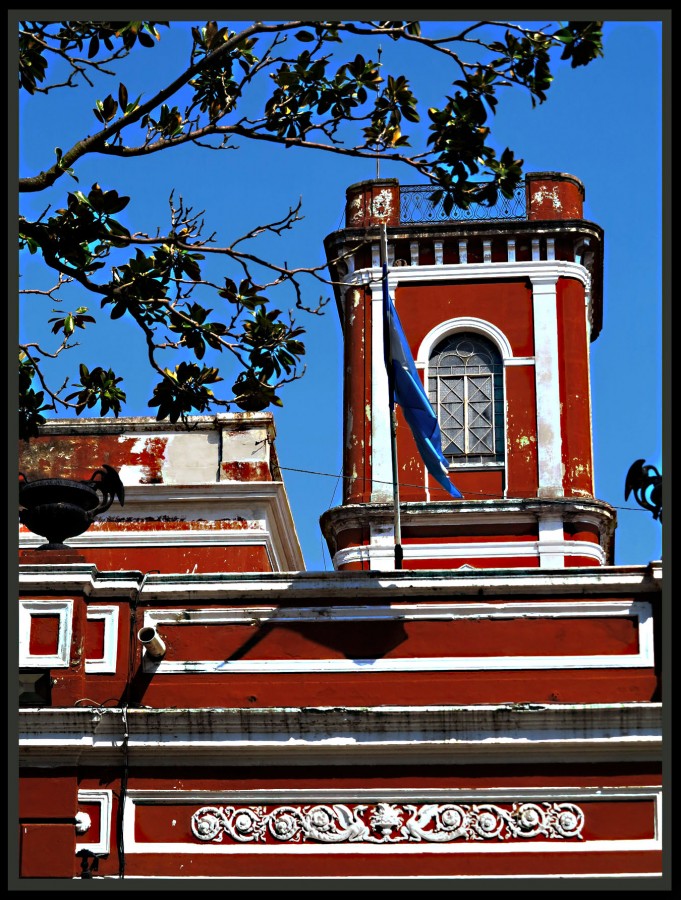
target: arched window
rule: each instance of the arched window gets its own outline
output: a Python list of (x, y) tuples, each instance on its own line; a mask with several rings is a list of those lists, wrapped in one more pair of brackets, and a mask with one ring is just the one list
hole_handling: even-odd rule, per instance
[(437, 413), (442, 434), (442, 451), (452, 464), (504, 464), (504, 430), (503, 365), (500, 352), (491, 341), (477, 333), (458, 332), (447, 336), (432, 348), (428, 366), (428, 390), (431, 403)]

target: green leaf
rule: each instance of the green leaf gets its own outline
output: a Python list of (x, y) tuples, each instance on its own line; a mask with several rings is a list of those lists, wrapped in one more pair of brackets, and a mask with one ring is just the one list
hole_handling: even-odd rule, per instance
[(118, 96), (119, 105), (123, 111), (127, 111), (128, 103), (128, 92), (126, 87), (122, 82), (119, 83)]

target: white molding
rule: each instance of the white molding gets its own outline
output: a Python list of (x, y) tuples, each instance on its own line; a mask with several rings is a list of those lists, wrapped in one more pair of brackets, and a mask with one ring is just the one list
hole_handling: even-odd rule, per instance
[[(535, 789), (501, 788), (463, 789), (359, 789), (353, 790), (313, 789), (298, 791), (294, 789), (247, 791), (130, 790), (126, 793), (123, 812), (123, 838), (127, 854), (186, 853), (208, 855), (254, 854), (258, 855), (281, 854), (301, 855), (367, 853), (371, 855), (469, 853), (488, 855), (526, 853), (573, 853), (659, 851), (662, 847), (661, 824), (661, 790), (649, 787), (555, 788), (540, 787)], [(248, 841), (229, 844), (196, 841), (172, 842), (138, 842), (136, 838), (136, 811), (138, 806), (186, 806), (188, 818), (202, 806), (226, 805), (232, 807), (306, 804), (331, 806), (345, 802), (362, 804), (389, 803), (415, 805), (419, 803), (452, 804), (507, 804), (527, 802), (614, 802), (631, 800), (652, 801), (654, 837), (624, 840), (610, 839), (571, 841), (551, 841), (549, 848), (545, 841), (503, 841), (397, 842), (375, 843), (347, 841), (343, 842), (258, 844)]]
[[(80, 547), (213, 546), (226, 546), (252, 544), (265, 547), (274, 571), (305, 571), (305, 564), (288, 499), (283, 482), (217, 482), (197, 485), (126, 485), (126, 503), (122, 510), (110, 511), (100, 519), (120, 529), (114, 530), (99, 529), (96, 524), (81, 535), (68, 539), (68, 545), (76, 549)], [(250, 528), (173, 529), (165, 528), (152, 531), (127, 530), (128, 518), (150, 516), (149, 506), (153, 516), (177, 514), (180, 524), (199, 520), (219, 511), (220, 518), (236, 517), (251, 522)], [(19, 549), (36, 549), (45, 539), (29, 532), (19, 531)], [(253, 528), (252, 521), (258, 521), (261, 527)]]
[[(482, 878), (486, 881), (494, 881), (507, 883), (519, 879), (521, 883), (534, 879), (544, 882), (549, 878), (560, 879), (597, 879), (602, 880), (613, 879), (658, 877), (664, 874), (659, 870), (637, 872), (623, 872), (574, 873), (568, 874), (551, 872), (544, 874), (492, 875), (486, 874), (434, 876), (424, 875), (400, 875), (400, 883), (414, 881), (422, 882), (437, 881), (437, 887), (441, 889), (441, 882), (445, 876), (447, 881), (468, 883), (477, 882)], [(358, 882), (385, 882), (386, 875), (363, 875), (361, 876), (330, 876), (324, 878), (324, 883), (338, 884), (340, 890), (346, 890)], [(309, 883), (316, 887), (320, 882), (319, 876), (259, 876), (258, 881), (275, 883), (275, 888), (281, 882)], [(142, 881), (168, 880), (165, 876), (126, 875), (127, 880)], [(208, 875), (199, 875), (183, 876), (176, 874), (174, 878), (190, 877), (193, 881), (216, 877)], [(100, 881), (119, 879), (118, 874), (97, 876)]]
[[(391, 294), (398, 285), (413, 282), (437, 282), (467, 280), (487, 281), (543, 277), (556, 280), (560, 278), (570, 278), (580, 281), (586, 288), (590, 283), (590, 277), (587, 269), (579, 263), (559, 260), (541, 260), (535, 261), (451, 264), (392, 267), (388, 272), (389, 286)], [(371, 268), (357, 269), (342, 280), (347, 284), (354, 285), (376, 282), (380, 285), (382, 274), (381, 268), (375, 266)]]
[[(81, 535), (69, 539), (69, 546), (74, 549), (83, 548), (143, 548), (204, 547), (218, 546), (224, 548), (238, 546), (261, 547), (265, 549), (268, 561), (273, 571), (297, 571), (286, 566), (281, 567), (281, 553), (277, 552), (272, 536), (269, 531), (251, 529), (214, 529), (210, 530), (186, 529), (160, 530), (144, 532), (130, 530), (110, 531), (88, 531)], [(23, 550), (39, 545), (40, 539), (30, 535), (20, 542)]]
[[(588, 541), (550, 541), (544, 540), (530, 541), (402, 544), (404, 560), (455, 560), (465, 558), (489, 559), (498, 558), (501, 566), (508, 558), (528, 558), (539, 557), (541, 567), (563, 568), (566, 557), (583, 556), (593, 559), (595, 565), (605, 565), (605, 554), (601, 545)], [(371, 568), (386, 571), (394, 570), (394, 547), (386, 545), (372, 544), (350, 547), (337, 551), (333, 558), (334, 569), (354, 562), (369, 563)]]
[(375, 764), (379, 758), (382, 765), (441, 763), (458, 766), (481, 763), (540, 762), (544, 763), (661, 761), (662, 755), (662, 704), (643, 701), (599, 704), (483, 704), (474, 706), (267, 708), (243, 709), (218, 708), (190, 709), (43, 708), (18, 710), (20, 765), (118, 765), (125, 754), (130, 765), (176, 766), (251, 765)]
[[(40, 434), (71, 434), (75, 432), (88, 435), (97, 434), (113, 434), (125, 437), (130, 434), (141, 433), (144, 437), (147, 432), (162, 433), (172, 436), (178, 433), (185, 433), (184, 425), (179, 424), (173, 425), (166, 421), (159, 422), (146, 416), (122, 416), (116, 419), (97, 417), (67, 417), (59, 419), (49, 419), (40, 429)], [(274, 428), (274, 416), (271, 411), (253, 412), (223, 413), (191, 417), (191, 430), (215, 432), (221, 429), (231, 430), (234, 426), (243, 427), (245, 423), (248, 430), (258, 427)]]
[[(506, 568), (431, 570), (404, 570), (388, 572), (330, 572), (153, 574), (143, 576), (141, 572), (99, 573), (93, 564), (39, 565), (19, 565), (19, 587), (21, 591), (82, 593), (89, 597), (132, 599), (140, 592), (144, 599), (154, 602), (183, 601), (199, 593), (203, 601), (221, 600), (225, 603), (266, 602), (285, 599), (305, 602), (305, 598), (317, 599), (321, 592), (327, 598), (379, 598), (384, 603), (387, 595), (394, 601), (414, 597), (451, 599), (452, 593), (462, 597), (503, 596), (508, 597), (552, 594), (556, 599), (563, 594), (599, 597), (635, 593), (639, 595), (659, 594), (662, 589), (663, 573), (661, 559), (645, 565), (576, 567), (552, 570)], [(485, 522), (486, 512), (475, 516), (475, 521)], [(520, 517), (518, 521), (532, 522), (532, 517)]]
[(95, 565), (79, 563), (74, 564), (56, 565), (47, 563), (37, 565), (21, 564), (19, 568), (19, 585), (21, 590), (32, 590), (47, 589), (52, 591), (57, 590), (68, 592), (81, 591), (87, 598), (102, 595), (108, 599), (119, 597), (126, 600), (134, 596), (139, 590), (141, 574), (122, 571), (119, 578), (99, 578), (99, 573)]
[(202, 804), (235, 802), (272, 803), (280, 804), (288, 800), (303, 803), (320, 803), (330, 796), (341, 802), (360, 802), (367, 800), (385, 802), (425, 802), (430, 801), (455, 802), (541, 802), (549, 800), (566, 801), (651, 799), (661, 801), (661, 790), (655, 787), (630, 785), (624, 787), (605, 785), (597, 787), (573, 785), (572, 786), (521, 786), (473, 788), (376, 787), (332, 788), (297, 788), (213, 789), (135, 788), (126, 793), (136, 802), (148, 802), (158, 806), (173, 805), (177, 802)]
[(85, 659), (85, 673), (115, 674), (116, 670), (118, 639), (118, 628), (119, 606), (89, 606), (86, 611), (86, 619), (90, 621), (103, 620), (104, 624), (104, 651), (101, 659)]
[[(19, 604), (19, 667), (62, 668), (68, 668), (70, 661), (73, 609), (73, 599), (51, 600), (28, 600), (20, 599)], [(58, 626), (57, 649), (56, 654), (30, 654), (31, 621), (33, 617), (58, 615)]]
[[(442, 597), (450, 599), (453, 591), (458, 596), (504, 595), (551, 594), (611, 595), (613, 591), (628, 595), (630, 591), (660, 593), (662, 584), (662, 562), (654, 561), (647, 565), (576, 567), (553, 570), (502, 568), (480, 570), (404, 570), (387, 572), (316, 572), (293, 574), (228, 573), (219, 577), (210, 573), (178, 576), (148, 575), (141, 595), (160, 604), (170, 599), (181, 601), (200, 592), (202, 600), (245, 601), (270, 603), (274, 599), (300, 600), (323, 592), (326, 597), (380, 598), (383, 602), (387, 590), (392, 600), (413, 597), (415, 592), (424, 597)], [(51, 583), (43, 577), (41, 584)]]
[(267, 531), (258, 529), (167, 529), (169, 530), (146, 531), (125, 530), (113, 531), (88, 531), (83, 534), (69, 539), (69, 546), (75, 549), (79, 547), (143, 547), (147, 546), (164, 547), (191, 545), (209, 546), (214, 545), (226, 546), (248, 544), (271, 545), (271, 536)]
[(103, 789), (84, 789), (78, 788), (78, 803), (98, 803), (100, 807), (100, 829), (99, 840), (95, 842), (91, 841), (77, 842), (76, 847), (76, 853), (85, 850), (98, 855), (108, 855), (110, 852), (111, 830), (112, 796), (112, 791)]
[(401, 621), (450, 621), (460, 619), (570, 618), (579, 617), (599, 618), (634, 617), (638, 624), (638, 652), (634, 654), (608, 654), (539, 656), (398, 657), (382, 659), (340, 659), (334, 658), (231, 660), (176, 659), (167, 655), (159, 662), (143, 657), (143, 671), (162, 674), (299, 673), (379, 672), (504, 671), (559, 669), (630, 668), (652, 667), (654, 663), (652, 615), (649, 602), (623, 601), (602, 602), (477, 603), (402, 605), (379, 607), (338, 607), (286, 609), (283, 614), (277, 607), (250, 609), (165, 609), (144, 610), (144, 626), (155, 628), (163, 638), (163, 625), (182, 627), (197, 625), (223, 626), (326, 622), (331, 628), (337, 622)]
[(480, 334), (492, 341), (499, 351), (505, 363), (514, 357), (511, 345), (504, 333), (496, 326), (486, 320), (468, 316), (463, 316), (444, 321), (430, 330), (422, 340), (415, 361), (418, 368), (427, 368), (432, 348), (445, 336), (462, 331), (469, 331)]

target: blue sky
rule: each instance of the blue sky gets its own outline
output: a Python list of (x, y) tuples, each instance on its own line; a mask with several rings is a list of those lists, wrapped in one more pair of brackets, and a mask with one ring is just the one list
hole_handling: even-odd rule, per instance
[[(585, 184), (585, 218), (599, 224), (605, 231), (604, 318), (602, 333), (591, 346), (592, 393), (596, 496), (617, 508), (616, 564), (643, 564), (662, 556), (662, 531), (658, 522), (624, 495), (625, 473), (636, 458), (662, 468), (662, 311), (663, 307), (662, 158), (662, 21), (607, 21), (604, 28), (605, 56), (576, 71), (559, 63), (546, 103), (533, 109), (528, 96), (513, 89), (502, 94), (491, 128), (498, 151), (509, 145), (524, 162), (525, 171), (560, 171), (575, 175)], [(170, 190), (199, 212), (205, 210), (206, 232), (216, 231), (221, 246), (263, 221), (279, 218), (302, 197), (303, 221), (283, 237), (264, 240), (257, 249), (277, 261), (295, 265), (324, 264), (323, 238), (343, 224), (345, 190), (350, 184), (376, 176), (375, 162), (243, 142), (240, 151), (216, 152), (190, 147), (125, 161), (88, 157), (77, 166), (78, 184), (66, 178), (48, 192), (21, 196), (21, 206), (27, 215), (38, 216), (48, 204), (63, 206), (67, 189), (89, 189), (94, 182), (134, 198), (120, 219), (133, 231), (167, 227)], [(333, 300), (322, 317), (299, 316), (307, 332), (307, 375), (283, 389), (284, 409), (275, 409), (278, 454), (308, 570), (332, 570), (318, 524), (323, 510), (340, 503), (342, 425), (341, 332)], [(150, 94), (181, 69), (189, 50), (185, 34), (191, 23), (174, 21), (153, 50), (134, 53), (105, 88), (55, 92), (19, 103), (19, 174), (32, 175), (53, 163), (55, 146), (65, 149), (98, 128), (91, 107), (124, 80), (131, 98)], [(129, 401), (124, 415), (148, 415), (149, 378), (142, 339), (124, 320), (109, 324), (92, 298), (74, 294), (59, 305), (62, 310), (88, 304), (100, 323), (71, 355), (91, 366), (99, 363), (122, 369)], [(443, 60), (424, 59), (400, 44), (381, 42), (381, 60), (387, 73), (407, 75), (423, 107), (442, 104), (455, 76)], [(46, 321), (54, 304), (33, 298), (20, 304), (20, 336), (47, 340)], [(417, 183), (411, 170), (384, 162), (379, 173), (407, 184)], [(37, 285), (35, 261), (20, 262), (27, 287)], [(409, 128), (414, 149), (425, 136), (428, 122)], [(331, 291), (311, 282), (307, 299), (312, 304)], [(348, 49), (376, 58), (378, 41)], [(286, 309), (292, 298), (278, 297), (275, 304)], [(444, 30), (444, 22), (429, 22), (423, 27)], [(213, 269), (217, 281), (226, 273), (222, 264)], [(51, 276), (41, 276), (43, 286), (53, 282)]]

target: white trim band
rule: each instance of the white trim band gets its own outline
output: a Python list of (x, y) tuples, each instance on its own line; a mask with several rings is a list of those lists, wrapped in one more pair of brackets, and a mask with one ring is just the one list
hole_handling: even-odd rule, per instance
[[(546, 566), (556, 568), (565, 567), (565, 557), (583, 556), (594, 560), (596, 565), (605, 565), (606, 560), (603, 548), (598, 544), (588, 541), (530, 541), (443, 543), (402, 544), (404, 560), (426, 560), (493, 559), (498, 558), (500, 567), (510, 558), (546, 557)], [(383, 544), (373, 544), (346, 548), (334, 554), (333, 561), (334, 568), (356, 562), (369, 563), (372, 569), (387, 571), (394, 569), (394, 547)]]

